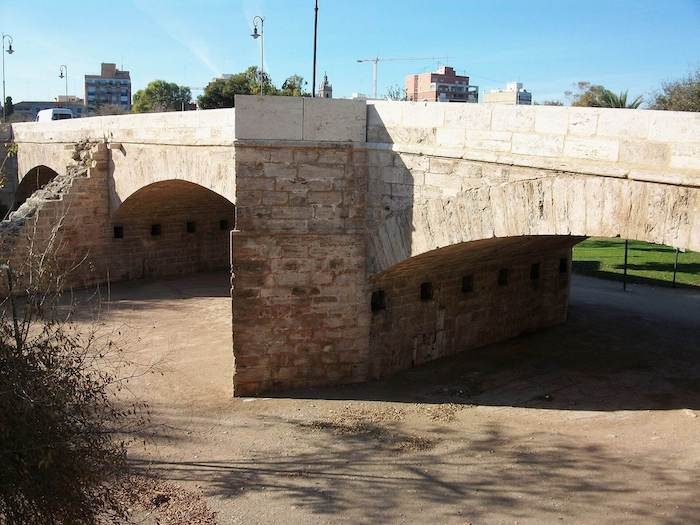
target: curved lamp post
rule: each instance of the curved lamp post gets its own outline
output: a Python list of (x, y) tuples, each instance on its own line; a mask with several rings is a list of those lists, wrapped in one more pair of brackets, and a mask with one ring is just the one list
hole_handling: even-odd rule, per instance
[(60, 67), (60, 71), (59, 78), (64, 78), (65, 76), (65, 86), (66, 104), (68, 101), (68, 69), (66, 65), (61, 65)]
[[(253, 23), (254, 27), (251, 36), (254, 40), (255, 39), (261, 38), (261, 56), (260, 79), (260, 95), (263, 95), (264, 75), (264, 18), (256, 15), (253, 19)], [(260, 30), (258, 33), (258, 21), (260, 25)]]
[[(5, 52), (10, 55), (15, 52), (12, 46), (13, 42), (11, 35), (2, 33), (2, 96), (3, 118), (3, 123), (6, 118), (6, 103), (5, 80)], [(6, 50), (5, 46), (5, 42), (6, 38), (9, 42), (9, 46)]]

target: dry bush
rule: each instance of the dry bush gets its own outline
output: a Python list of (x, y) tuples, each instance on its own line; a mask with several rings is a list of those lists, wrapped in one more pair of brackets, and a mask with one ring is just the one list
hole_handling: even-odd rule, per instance
[(126, 517), (126, 502), (115, 495), (127, 478), (126, 446), (134, 434), (147, 420), (147, 408), (136, 400), (125, 402), (121, 392), (135, 368), (124, 351), (96, 328), (71, 322), (72, 305), (61, 297), (67, 270), (60, 268), (56, 254), (60, 244), (60, 219), (40, 251), (33, 245), (21, 268), (11, 268), (7, 263), (2, 266), (2, 277), (6, 282), (7, 292), (0, 306), (0, 524), (89, 524), (118, 522)]

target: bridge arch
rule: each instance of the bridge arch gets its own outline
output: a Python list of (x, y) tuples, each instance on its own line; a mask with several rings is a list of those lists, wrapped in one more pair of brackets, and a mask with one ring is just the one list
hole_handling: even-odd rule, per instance
[(214, 192), (232, 203), (236, 203), (234, 166), (230, 149), (221, 147), (209, 148), (190, 146), (135, 144), (120, 144), (112, 148), (110, 172), (110, 191), (111, 209), (116, 210), (134, 194), (144, 188), (156, 183), (174, 180), (191, 183)]
[(532, 236), (603, 237), (620, 237), (700, 251), (700, 188), (687, 187), (608, 177), (596, 177), (565, 173), (556, 173), (547, 175), (465, 188), (448, 196), (417, 200), (422, 188), (416, 186), (413, 197), (399, 209), (389, 210), (369, 233), (369, 274), (377, 275), (411, 258), (442, 248), (475, 241)]
[(134, 192), (111, 215), (112, 242), (120, 257), (111, 257), (111, 279), (118, 280), (148, 277), (166, 277), (205, 271), (230, 269), (230, 233), (235, 223), (235, 207), (233, 203), (210, 189), (187, 181), (170, 179), (150, 184)]
[(36, 191), (45, 187), (50, 182), (56, 178), (59, 174), (57, 171), (45, 165), (38, 165), (27, 171), (21, 179), (15, 190), (13, 210), (16, 210)]

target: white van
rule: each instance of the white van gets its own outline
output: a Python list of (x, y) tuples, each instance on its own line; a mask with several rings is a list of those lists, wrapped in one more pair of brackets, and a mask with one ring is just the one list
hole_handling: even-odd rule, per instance
[(65, 108), (52, 108), (50, 109), (45, 109), (38, 112), (36, 122), (44, 122), (74, 118), (72, 110)]

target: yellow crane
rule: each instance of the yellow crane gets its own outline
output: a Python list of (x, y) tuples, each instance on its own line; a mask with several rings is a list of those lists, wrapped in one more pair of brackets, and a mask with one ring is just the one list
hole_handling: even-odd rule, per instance
[(378, 62), (393, 61), (431, 61), (435, 60), (437, 61), (445, 59), (445, 61), (449, 60), (449, 57), (396, 57), (392, 58), (376, 57), (375, 58), (365, 59), (358, 59), (357, 62), (362, 63), (371, 62), (373, 66), (373, 98), (378, 99), (377, 92), (378, 66)]

